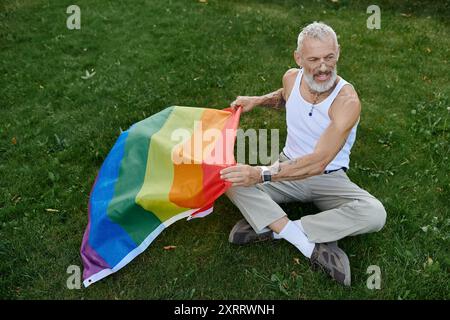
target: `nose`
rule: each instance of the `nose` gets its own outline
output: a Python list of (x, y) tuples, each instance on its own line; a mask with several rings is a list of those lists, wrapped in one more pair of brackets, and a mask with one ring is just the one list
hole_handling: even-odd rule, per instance
[(327, 70), (327, 68), (324, 62), (321, 62), (320, 66), (319, 71), (324, 72), (328, 71)]

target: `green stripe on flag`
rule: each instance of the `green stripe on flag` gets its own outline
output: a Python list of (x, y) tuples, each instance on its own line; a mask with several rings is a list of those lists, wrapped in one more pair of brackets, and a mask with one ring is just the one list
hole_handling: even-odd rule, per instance
[(169, 107), (151, 117), (137, 123), (130, 129), (126, 141), (124, 155), (119, 172), (119, 176), (115, 188), (114, 196), (108, 207), (108, 215), (112, 221), (118, 223), (138, 245), (154, 230), (162, 223), (155, 214), (146, 210), (137, 204), (135, 200), (136, 196), (143, 185), (147, 163), (148, 152), (152, 137), (162, 128), (173, 111), (175, 107)]
[(192, 134), (194, 131), (194, 122), (200, 120), (205, 109), (201, 108), (179, 107), (175, 107), (175, 109), (170, 115), (163, 127), (152, 138), (149, 151), (145, 178), (144, 183), (136, 198), (136, 202), (144, 208), (153, 212), (163, 222), (182, 212), (189, 210), (191, 208), (186, 208), (180, 207), (170, 201), (169, 196), (174, 178), (174, 166), (172, 160), (172, 148), (182, 142), (171, 139), (172, 133), (177, 129), (184, 129), (188, 131)]

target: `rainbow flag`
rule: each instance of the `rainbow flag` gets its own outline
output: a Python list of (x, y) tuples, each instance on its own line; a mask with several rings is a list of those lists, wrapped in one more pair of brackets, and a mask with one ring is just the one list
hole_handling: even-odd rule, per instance
[(144, 251), (163, 230), (176, 221), (185, 218), (202, 217), (212, 212), (214, 201), (229, 188), (230, 184), (220, 179), (220, 170), (235, 163), (233, 152), (236, 134), (241, 108), (236, 111), (229, 109), (222, 110), (173, 106), (135, 124), (121, 134), (102, 165), (92, 188), (88, 205), (89, 221), (82, 241), (81, 254), (84, 267), (83, 274), (83, 283), (86, 287), (119, 270)]

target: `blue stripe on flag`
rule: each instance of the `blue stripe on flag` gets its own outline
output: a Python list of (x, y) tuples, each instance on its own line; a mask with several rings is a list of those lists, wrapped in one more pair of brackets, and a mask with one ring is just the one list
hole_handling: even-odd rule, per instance
[(128, 253), (137, 247), (137, 245), (121, 226), (111, 221), (107, 213), (108, 206), (114, 195), (115, 187), (118, 177), (122, 159), (124, 154), (126, 141), (128, 134), (128, 130), (121, 134), (105, 160), (99, 172), (96, 184), (92, 193), (90, 201), (91, 203), (91, 231), (89, 237), (89, 243), (92, 248), (112, 267), (119, 263)]

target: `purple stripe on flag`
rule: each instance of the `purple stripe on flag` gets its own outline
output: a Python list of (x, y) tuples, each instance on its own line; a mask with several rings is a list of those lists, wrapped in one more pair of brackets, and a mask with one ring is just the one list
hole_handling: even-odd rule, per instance
[[(87, 279), (92, 275), (104, 269), (112, 268), (91, 248), (88, 242), (89, 238), (91, 223), (91, 206), (89, 202), (88, 207), (88, 224), (84, 234), (82, 242), (81, 251), (80, 251), (84, 267), (83, 272), (83, 279)], [(92, 191), (94, 189), (97, 182), (98, 176), (97, 176), (93, 186)]]

